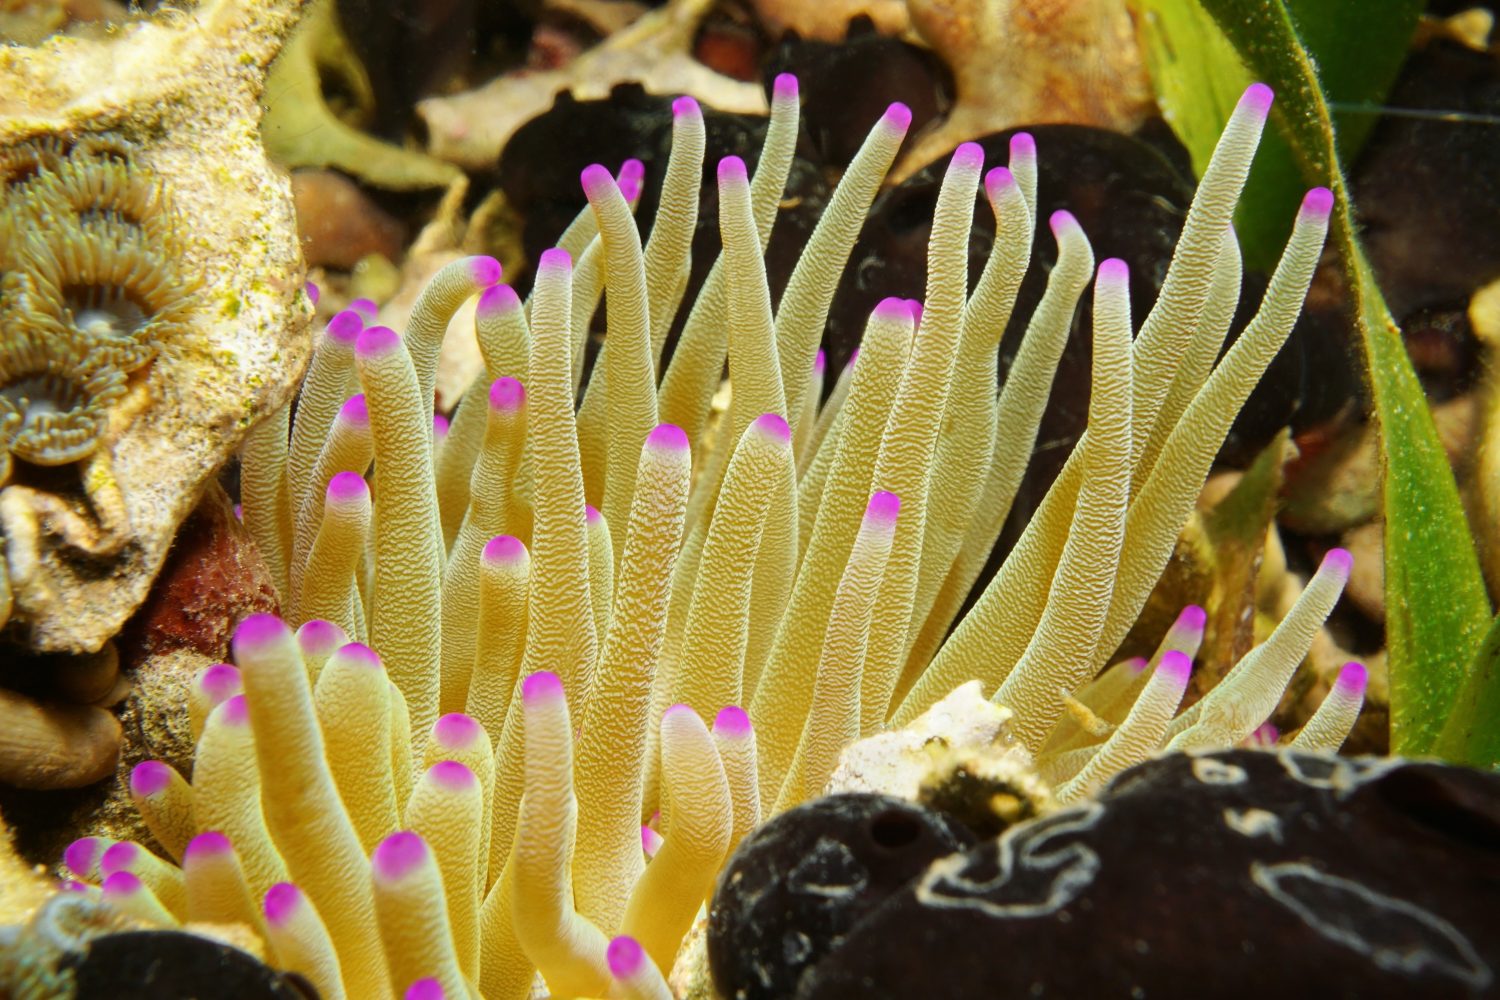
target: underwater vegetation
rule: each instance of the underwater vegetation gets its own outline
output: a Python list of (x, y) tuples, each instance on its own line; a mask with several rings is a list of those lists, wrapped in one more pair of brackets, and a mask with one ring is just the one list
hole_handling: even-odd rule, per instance
[[(307, 976), (325, 996), (527, 996), (538, 971), (554, 996), (668, 996), (665, 978), (726, 857), (762, 820), (820, 794), (845, 744), (915, 718), (960, 684), (978, 678), (1061, 801), (1084, 799), (1112, 776), (1159, 751), (1235, 747), (1265, 721), (1349, 576), (1349, 554), (1331, 550), (1279, 628), (1197, 704), (1178, 710), (1204, 624), (1201, 609), (1186, 608), (1151, 661), (1107, 662), (1149, 597), (1235, 414), (1291, 330), (1322, 248), (1333, 196), (1310, 190), (1258, 311), (1220, 360), (1240, 289), (1239, 255), (1229, 222), (1272, 99), (1267, 87), (1250, 87), (1234, 111), (1190, 210), (1160, 297), (1139, 331), (1132, 330), (1124, 262), (1095, 262), (1085, 232), (1066, 211), (1047, 220), (1060, 254), (1015, 365), (997, 396), (996, 347), (1030, 256), (1037, 148), (1024, 134), (989, 172), (972, 143), (953, 153), (934, 212), (925, 300), (886, 299), (872, 312), (859, 353), (824, 398), (818, 339), (852, 244), (911, 120), (901, 104), (885, 111), (844, 175), (774, 310), (762, 262), (799, 126), (796, 79), (781, 76), (754, 178), (737, 156), (717, 164), (723, 252), (698, 298), (682, 303), (705, 139), (697, 102), (677, 101), (660, 214), (644, 246), (631, 211), (642, 165), (583, 171), (589, 206), (541, 257), (530, 301), (522, 302), (486, 256), (448, 264), (421, 295), (403, 335), (346, 310), (320, 334), (297, 402), (253, 431), (243, 458), (243, 511), (281, 591), (283, 616), (252, 615), (236, 630), (233, 659), (198, 676), (190, 709), (197, 747), (191, 782), (158, 761), (138, 765), (130, 783), (140, 813), (175, 865), (134, 844), (87, 837), (68, 850), (67, 866), (111, 904), (149, 923), (242, 922), (263, 931), (276, 964)], [(1021, 540), (973, 609), (952, 625), (1015, 495), (1075, 305), (1093, 279), (1094, 356), (1088, 431)], [(486, 367), (448, 422), (433, 417), (437, 353), (450, 316), (477, 292), (476, 331)], [(1364, 669), (1352, 663), (1295, 745), (1325, 751), (1344, 741), (1363, 697)], [(1002, 236), (969, 294), (967, 236), (981, 185)], [(602, 293), (609, 333), (586, 381), (581, 346)], [(683, 305), (689, 312), (676, 352), (662, 360), (667, 330)], [(727, 361), (730, 400), (715, 404)]]

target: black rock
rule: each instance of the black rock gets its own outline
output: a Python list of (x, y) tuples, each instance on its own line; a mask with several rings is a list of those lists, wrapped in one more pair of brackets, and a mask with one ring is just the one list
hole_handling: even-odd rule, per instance
[(708, 957), (717, 994), (735, 1000), (773, 1000), (794, 995), (801, 975), (839, 945), (844, 935), (890, 895), (922, 872), (935, 859), (964, 849), (975, 841), (971, 833), (944, 816), (889, 796), (862, 793), (826, 796), (780, 815), (746, 838), (720, 877), (709, 914)]
[(938, 861), (860, 921), (828, 955), (801, 975), (797, 998), (948, 997), (1475, 997), (1500, 995), (1500, 776), (1426, 763), (1283, 752), (1237, 751), (1198, 757), (1173, 754), (1127, 771), (1093, 801), (1013, 828), (1000, 838)]
[(74, 1000), (163, 1000), (167, 998), (233, 998), (237, 1000), (317, 1000), (317, 992), (303, 979), (271, 969), (248, 953), (201, 935), (166, 930), (116, 933), (93, 939), (76, 964)]

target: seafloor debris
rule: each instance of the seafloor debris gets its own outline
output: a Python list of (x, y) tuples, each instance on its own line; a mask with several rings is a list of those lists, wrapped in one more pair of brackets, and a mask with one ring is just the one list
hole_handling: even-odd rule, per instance
[[(1243, 750), (1208, 755), (1170, 754), (1122, 774), (1096, 799), (1013, 828), (1001, 837), (941, 858), (893, 893), (880, 876), (891, 858), (863, 847), (881, 831), (878, 823), (830, 827), (838, 796), (786, 814), (749, 838), (727, 870), (713, 902), (709, 954), (723, 995), (796, 997), (800, 1000), (867, 996), (871, 982), (890, 996), (1179, 995), (1186, 983), (1233, 983), (1242, 995), (1490, 995), (1500, 958), (1491, 918), (1499, 904), (1500, 777), (1431, 763)], [(774, 885), (789, 913), (817, 912), (817, 923), (781, 922), (753, 896), (766, 889), (748, 875), (770, 842), (803, 845), (802, 859), (840, 858), (842, 866), (816, 881), (781, 878)], [(925, 827), (909, 821), (910, 835), (891, 849), (909, 850)]]
[[(87, 377), (48, 370), (41, 381), (69, 378), (80, 396), (107, 397), (106, 415), (84, 417), (63, 452), (11, 448), (18, 460), (0, 497), (6, 563), (0, 602), (10, 638), (41, 651), (90, 651), (99, 648), (143, 599), (179, 523), (196, 501), (204, 484), (237, 448), (246, 430), (287, 398), (307, 358), (309, 316), (288, 184), (266, 161), (256, 127), (265, 69), (298, 16), (301, 0), (211, 0), (193, 10), (131, 23), (107, 41), (57, 36), (38, 46), (0, 48), (0, 149), (8, 150), (7, 216), (16, 220), (40, 212), (48, 221), (30, 232), (84, 231), (90, 240), (22, 247), (42, 263), (7, 279), (7, 309), (35, 306), (23, 322), (6, 324), (3, 343), (21, 358), (38, 356), (26, 339), (49, 336), (46, 321), (92, 335), (77, 351), (59, 352), (52, 336), (46, 354), (96, 373)], [(127, 252), (144, 241), (169, 252), (155, 257)], [(39, 413), (20, 420), (40, 427), (55, 417)], [(136, 181), (136, 168), (148, 170), (158, 183)], [(112, 163), (105, 171), (83, 169), (93, 159)], [(73, 463), (58, 470), (43, 466), (60, 458)], [(8, 383), (6, 396), (25, 396)], [(57, 155), (57, 167), (39, 162)]]

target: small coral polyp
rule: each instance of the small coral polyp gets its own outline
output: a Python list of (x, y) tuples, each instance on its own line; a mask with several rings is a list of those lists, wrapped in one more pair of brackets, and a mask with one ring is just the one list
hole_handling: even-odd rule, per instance
[[(887, 110), (844, 175), (774, 310), (762, 260), (799, 128), (796, 80), (780, 77), (757, 172), (730, 156), (717, 169), (723, 254), (689, 309), (676, 353), (660, 356), (687, 277), (705, 136), (697, 104), (679, 99), (658, 218), (643, 247), (631, 209), (635, 184), (592, 166), (581, 178), (590, 206), (539, 260), (532, 299), (523, 304), (488, 257), (459, 260), (439, 273), (417, 302), (404, 336), (341, 312), (318, 341), (295, 417), (268, 420), (248, 443), (243, 470), (244, 516), (277, 577), (288, 619), (253, 616), (235, 634), (234, 662), (204, 672), (189, 709), (199, 739), (192, 784), (152, 762), (134, 788), (143, 818), (185, 871), (143, 852), (113, 856), (134, 878), (103, 892), (132, 914), (167, 921), (247, 920), (265, 931), (275, 962), (309, 976), (325, 997), (527, 997), (538, 971), (553, 996), (670, 996), (664, 978), (730, 850), (767, 816), (819, 794), (847, 743), (912, 719), (972, 677), (1013, 713), (1012, 732), (1063, 801), (1086, 797), (1117, 773), (1161, 750), (1236, 746), (1266, 719), (1348, 577), (1348, 554), (1331, 553), (1279, 628), (1194, 707), (1179, 711), (1205, 616), (1187, 608), (1152, 659), (1107, 664), (1155, 585), (1235, 414), (1291, 330), (1324, 241), (1331, 195), (1310, 191), (1258, 313), (1219, 360), (1239, 293), (1240, 259), (1229, 223), (1271, 100), (1264, 86), (1246, 92), (1203, 179), (1157, 303), (1138, 332), (1131, 330), (1126, 264), (1094, 261), (1085, 232), (1066, 211), (1049, 219), (1059, 258), (1003, 391), (996, 395), (996, 349), (1030, 257), (1038, 150), (1024, 134), (988, 175), (975, 144), (954, 152), (934, 213), (925, 302), (888, 299), (873, 311), (859, 353), (824, 404), (817, 345), (855, 236), (911, 122), (903, 105)], [(1017, 491), (1075, 306), (1093, 276), (1095, 357), (1088, 431), (995, 582), (948, 635)], [(475, 329), (487, 369), (462, 399), (445, 436), (434, 434), (433, 387), (441, 335), (459, 304), (479, 292)], [(1364, 675), (1352, 668), (1298, 745), (1336, 749), (1357, 715)], [(1001, 236), (968, 295), (968, 235), (981, 178)], [(585, 389), (578, 359), (597, 300), (606, 289), (608, 335)], [(726, 360), (733, 391), (727, 411), (711, 410)], [(73, 867), (81, 878), (106, 878), (88, 850)]]
[(106, 429), (109, 408), (124, 395), (127, 376), (145, 366), (180, 334), (192, 287), (176, 271), (177, 240), (172, 213), (157, 179), (134, 160), (132, 145), (117, 135), (101, 134), (80, 136), (69, 143), (52, 136), (17, 145), (0, 154), (0, 386), (1, 484), (10, 476), (11, 456), (36, 465), (64, 465), (90, 456)]

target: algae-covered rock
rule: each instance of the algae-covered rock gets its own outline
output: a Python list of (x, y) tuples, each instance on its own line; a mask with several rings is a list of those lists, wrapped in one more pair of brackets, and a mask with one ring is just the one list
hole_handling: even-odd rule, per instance
[[(0, 48), (0, 149), (96, 150), (150, 173), (164, 213), (160, 228), (172, 231), (172, 267), (188, 289), (170, 331), (145, 363), (124, 374), (123, 392), (113, 395), (97, 446), (69, 465), (39, 466), (17, 460), (0, 496), (6, 572), (0, 579), (0, 613), (10, 637), (36, 650), (77, 652), (97, 650), (143, 600), (180, 521), (192, 509), (205, 483), (236, 449), (251, 426), (287, 401), (307, 361), (312, 305), (303, 291), (304, 277), (289, 183), (264, 157), (257, 128), (266, 69), (297, 20), (303, 0), (208, 0), (190, 11), (171, 10), (100, 40), (57, 36), (36, 47)], [(83, 307), (65, 300), (51, 311), (58, 324), (84, 325)], [(123, 223), (118, 213), (93, 211), (80, 224), (97, 230)], [(25, 198), (32, 185), (19, 184), (6, 197)]]

